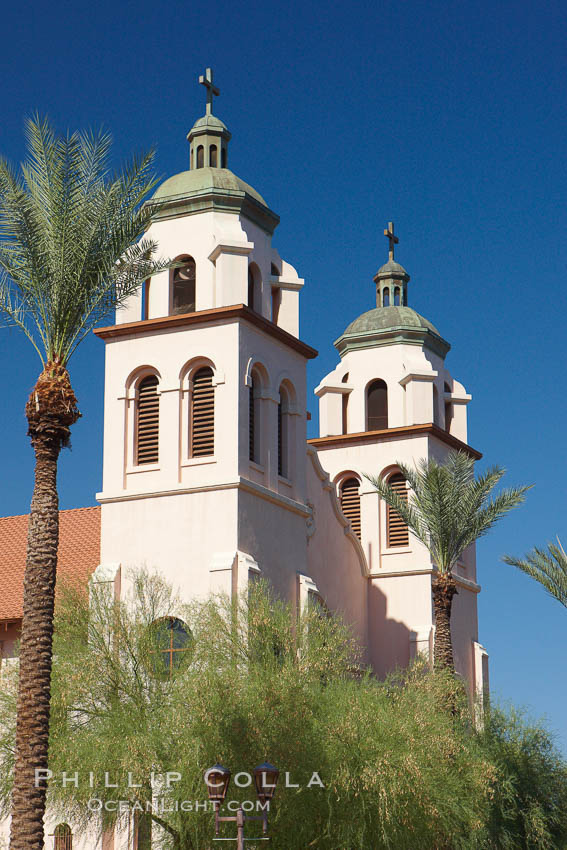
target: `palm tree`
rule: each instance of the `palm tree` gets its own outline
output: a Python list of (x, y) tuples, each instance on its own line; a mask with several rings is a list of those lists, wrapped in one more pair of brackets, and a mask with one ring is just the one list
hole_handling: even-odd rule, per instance
[(525, 573), (535, 579), (556, 599), (567, 608), (567, 556), (559, 540), (558, 545), (548, 544), (548, 551), (535, 547), (523, 560), (507, 556), (502, 557), (504, 562), (517, 567)]
[(450, 624), (452, 601), (458, 591), (453, 572), (464, 550), (484, 534), (502, 517), (522, 502), (529, 487), (509, 488), (491, 498), (492, 491), (504, 475), (505, 470), (494, 466), (475, 479), (474, 460), (463, 452), (451, 451), (442, 464), (433, 459), (421, 459), (414, 470), (401, 462), (397, 464), (411, 491), (411, 497), (407, 502), (395, 492), (383, 478), (366, 476), (380, 495), (402, 518), (412, 532), (428, 549), (436, 569), (432, 582), (432, 590), (436, 624), (434, 655), (434, 667), (454, 670), (453, 651)]
[(35, 455), (35, 481), (29, 516), (20, 656), (15, 778), (12, 803), (11, 850), (42, 850), (45, 784), (35, 782), (34, 771), (47, 769), (53, 620), (59, 525), (57, 481), (57, 461), (62, 448), (69, 444), (70, 428), (81, 417), (67, 370), (69, 359), (81, 341), (104, 316), (134, 293), (142, 281), (168, 265), (155, 260), (156, 244), (142, 237), (152, 215), (152, 207), (140, 204), (156, 182), (152, 174), (154, 152), (136, 158), (115, 176), (109, 173), (108, 163), (111, 141), (108, 133), (72, 133), (64, 137), (57, 135), (46, 120), (37, 116), (26, 123), (28, 156), (18, 172), (0, 159), (0, 312), (23, 332), (41, 359), (42, 370), (25, 408), (30, 439)]

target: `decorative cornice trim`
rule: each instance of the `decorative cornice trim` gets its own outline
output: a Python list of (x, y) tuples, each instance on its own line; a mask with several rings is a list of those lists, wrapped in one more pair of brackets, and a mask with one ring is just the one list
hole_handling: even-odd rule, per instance
[(211, 262), (216, 263), (217, 258), (222, 254), (226, 254), (248, 256), (254, 248), (254, 242), (240, 242), (224, 240), (223, 242), (217, 243), (208, 258)]
[(238, 480), (194, 487), (182, 486), (174, 488), (137, 493), (128, 493), (127, 491), (115, 496), (105, 496), (103, 492), (96, 494), (97, 501), (102, 505), (111, 503), (124, 502), (146, 499), (183, 495), (192, 495), (207, 492), (230, 490), (237, 490), (247, 492), (280, 506), (307, 519), (310, 515), (309, 507), (282, 494), (270, 490), (258, 483), (239, 476)]
[(307, 443), (318, 449), (322, 449), (375, 442), (395, 438), (412, 437), (423, 434), (429, 434), (450, 446), (466, 453), (476, 460), (482, 459), (482, 454), (467, 444), (432, 423), (428, 423), (372, 431), (360, 432), (351, 434), (335, 435), (309, 439)]
[(332, 393), (346, 395), (352, 392), (355, 387), (351, 384), (342, 383), (340, 384), (325, 384), (321, 383), (314, 391), (314, 393), (318, 398), (328, 393)]
[(185, 495), (205, 492), (238, 489), (239, 485), (239, 481), (233, 481), (233, 482), (205, 485), (198, 487), (188, 487), (183, 485), (177, 488), (173, 488), (133, 493), (126, 490), (115, 496), (105, 496), (104, 491), (95, 494), (95, 498), (102, 505), (114, 503), (133, 501), (181, 495)]
[(287, 280), (282, 276), (269, 275), (268, 282), (272, 287), (288, 291), (300, 291), (304, 285), (304, 279), (299, 278), (292, 280)]
[(306, 505), (277, 492), (270, 490), (262, 485), (249, 479), (241, 478), (238, 489), (252, 494), (267, 501), (280, 506), (307, 519), (310, 515), (310, 510)]
[(423, 370), (414, 370), (408, 373), (398, 382), (402, 386), (406, 386), (410, 381), (434, 382), (435, 378), (438, 377), (438, 372), (434, 370), (427, 371)]
[(307, 359), (314, 359), (318, 354), (317, 350), (308, 345), (243, 304), (209, 309), (181, 315), (168, 316), (98, 328), (93, 331), (95, 335), (105, 340), (126, 337), (149, 335), (157, 331), (168, 330), (175, 330), (194, 325), (206, 325), (221, 320), (225, 321), (243, 319), (299, 353)]
[[(386, 571), (372, 572), (368, 577), (372, 579), (379, 578), (388, 578), (424, 575), (432, 575), (438, 571), (433, 568), (418, 569), (403, 571)], [(453, 572), (453, 577), (457, 585), (474, 593), (480, 593), (481, 589), (480, 585), (473, 581), (457, 574)]]
[(152, 220), (158, 221), (210, 211), (218, 211), (243, 215), (263, 229), (267, 234), (272, 235), (280, 220), (278, 215), (244, 191), (216, 187), (202, 190), (189, 195), (180, 194), (149, 201), (153, 207)]
[(395, 344), (406, 344), (422, 346), (432, 351), (444, 359), (451, 347), (448, 342), (427, 328), (421, 327), (401, 326), (342, 335), (333, 343), (342, 358), (348, 351), (378, 347)]

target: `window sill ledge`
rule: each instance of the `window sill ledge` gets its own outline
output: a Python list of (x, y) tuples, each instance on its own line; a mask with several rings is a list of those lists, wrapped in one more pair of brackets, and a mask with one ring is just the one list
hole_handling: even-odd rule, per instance
[(278, 482), (287, 486), (291, 488), (293, 484), (292, 480), (284, 476), (278, 474)]
[(126, 470), (126, 475), (130, 475), (135, 474), (160, 471), (161, 468), (159, 464), (143, 464), (141, 465), (128, 467)]
[(400, 546), (398, 547), (387, 547), (382, 551), (382, 555), (386, 555), (405, 554), (413, 552), (411, 546)]
[(249, 463), (250, 468), (262, 474), (264, 474), (265, 470), (264, 466), (254, 461), (250, 460)]
[(182, 468), (197, 466), (208, 464), (216, 463), (217, 459), (215, 455), (208, 456), (206, 456), (185, 459), (181, 464)]

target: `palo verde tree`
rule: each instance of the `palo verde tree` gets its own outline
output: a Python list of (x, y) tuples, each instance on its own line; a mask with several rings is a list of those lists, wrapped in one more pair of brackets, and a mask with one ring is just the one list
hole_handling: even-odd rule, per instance
[[(100, 814), (90, 801), (127, 801), (126, 816), (135, 816), (147, 835), (151, 823), (153, 846), (185, 850), (208, 847), (215, 829), (203, 777), (204, 771), (220, 760), (235, 773), (249, 772), (268, 759), (279, 766), (282, 773), (278, 810), (273, 815), (274, 826), (283, 816), (286, 836), (293, 825), (284, 801), (293, 802), (301, 827), (296, 846), (308, 846), (307, 835), (313, 835), (308, 808), (324, 809), (325, 794), (318, 780), (308, 787), (314, 773), (327, 768), (316, 716), (325, 682), (347, 679), (359, 650), (344, 624), (311, 608), (298, 618), (288, 606), (276, 600), (261, 582), (237, 602), (221, 596), (184, 605), (161, 576), (143, 571), (123, 575), (123, 597), (118, 603), (102, 584), (91, 587), (90, 600), (73, 591), (62, 602), (56, 617), (50, 760), (53, 779), (49, 788), (49, 802), (65, 818), (85, 829), (100, 829)], [(229, 799), (256, 802), (254, 788), (238, 787), (232, 782)], [(60, 783), (62, 771), (78, 775), (77, 787)], [(106, 817), (108, 827), (120, 819), (120, 811)], [(285, 788), (285, 773), (289, 771), (294, 788)], [(228, 826), (222, 831), (226, 838), (234, 834)], [(292, 847), (284, 838), (281, 847)]]
[(70, 430), (80, 414), (67, 369), (72, 353), (94, 326), (136, 291), (141, 282), (167, 265), (155, 259), (156, 245), (143, 237), (151, 219), (152, 207), (141, 203), (156, 182), (152, 174), (154, 152), (142, 155), (113, 176), (109, 171), (110, 135), (77, 133), (59, 136), (45, 119), (36, 117), (27, 122), (28, 157), (18, 172), (0, 159), (0, 312), (26, 336), (40, 358), (42, 369), (25, 408), (31, 442), (35, 455), (35, 477), (28, 529), (21, 644), (15, 775), (12, 813), (11, 850), (41, 850), (43, 843), (44, 789), (34, 787), (34, 769), (47, 767), (54, 597), (58, 544), (57, 464), (61, 448), (69, 444)]
[[(340, 620), (314, 605), (301, 613), (277, 600), (262, 581), (236, 601), (220, 596), (183, 606), (160, 576), (141, 571), (124, 575), (120, 601), (103, 584), (92, 586), (90, 598), (73, 591), (58, 604), (55, 632), (48, 800), (52, 816), (69, 823), (77, 833), (100, 836), (101, 821), (110, 830), (121, 817), (115, 801), (122, 801), (124, 819), (138, 818), (139, 837), (144, 833), (155, 850), (195, 850), (213, 845), (214, 821), (203, 780), (204, 770), (219, 761), (234, 773), (226, 802), (256, 801), (255, 793), (237, 773), (248, 772), (267, 759), (280, 767), (280, 778), (269, 816), (271, 843), (275, 850), (370, 848), (374, 850), (437, 850), (448, 847), (458, 850), (546, 850), (567, 845), (567, 773), (564, 760), (543, 728), (525, 724), (520, 717), (491, 711), (481, 731), (475, 731), (460, 682), (445, 671), (431, 673), (423, 664), (399, 672), (383, 683), (360, 669), (356, 644)], [(9, 807), (13, 763), (16, 690), (8, 668), (0, 690), (0, 815)], [(234, 839), (234, 825), (223, 825), (221, 837)], [(247, 838), (259, 835), (253, 822), (246, 827)], [(454, 713), (442, 706), (450, 690)]]
[(457, 592), (454, 570), (464, 550), (491, 529), (494, 524), (524, 500), (527, 487), (505, 489), (493, 497), (493, 490), (503, 477), (505, 470), (493, 466), (476, 479), (474, 469), (474, 460), (463, 452), (451, 451), (442, 464), (432, 458), (419, 460), (415, 469), (403, 463), (397, 464), (410, 489), (410, 498), (406, 502), (383, 478), (366, 476), (379, 494), (402, 518), (414, 535), (427, 547), (436, 570), (432, 582), (432, 590), (436, 623), (434, 657), (435, 668), (454, 670), (453, 651), (450, 625), (452, 602)]

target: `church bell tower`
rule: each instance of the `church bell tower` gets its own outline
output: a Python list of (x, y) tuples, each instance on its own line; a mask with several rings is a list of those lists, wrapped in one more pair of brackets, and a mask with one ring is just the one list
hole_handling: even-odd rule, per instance
[[(466, 406), (472, 398), (446, 368), (445, 359), (451, 347), (432, 323), (409, 306), (409, 274), (393, 255), (398, 240), (392, 221), (384, 231), (389, 243), (388, 260), (374, 276), (377, 306), (351, 321), (335, 344), (341, 361), (314, 391), (319, 399), (320, 436), (309, 441), (333, 484), (342, 510), (364, 553), (366, 575), (368, 582), (368, 645), (370, 662), (380, 675), (408, 664), (419, 652), (431, 657), (434, 631), (431, 585), (434, 566), (426, 548), (412, 535), (396, 513), (381, 501), (366, 476), (384, 476), (403, 499), (408, 497), (408, 489), (397, 465), (398, 461), (412, 467), (422, 458), (442, 459), (453, 448), (477, 458), (482, 456), (467, 444)], [(456, 571), (459, 590), (453, 613), (453, 636), (457, 669), (471, 683), (483, 681), (483, 650), (478, 643), (476, 595), (480, 589), (476, 581), (475, 546), (466, 550)], [(316, 581), (320, 583), (319, 572), (311, 570)]]
[(206, 111), (188, 133), (190, 168), (165, 179), (151, 200), (155, 213), (147, 237), (156, 240), (161, 255), (175, 261), (175, 266), (147, 281), (116, 315), (116, 324), (96, 331), (106, 345), (103, 491), (98, 496), (102, 506), (102, 561), (106, 564), (157, 569), (188, 599), (220, 590), (232, 594), (244, 589), (252, 576), (265, 575), (286, 598), (295, 598), (297, 574), (306, 563), (306, 517), (305, 453), (306, 431), (306, 362), (317, 353), (299, 339), (299, 299), (304, 282), (271, 244), (279, 218), (256, 190), (227, 167), (230, 132), (213, 111), (213, 101), (219, 94), (210, 68), (199, 78), (206, 91)]

